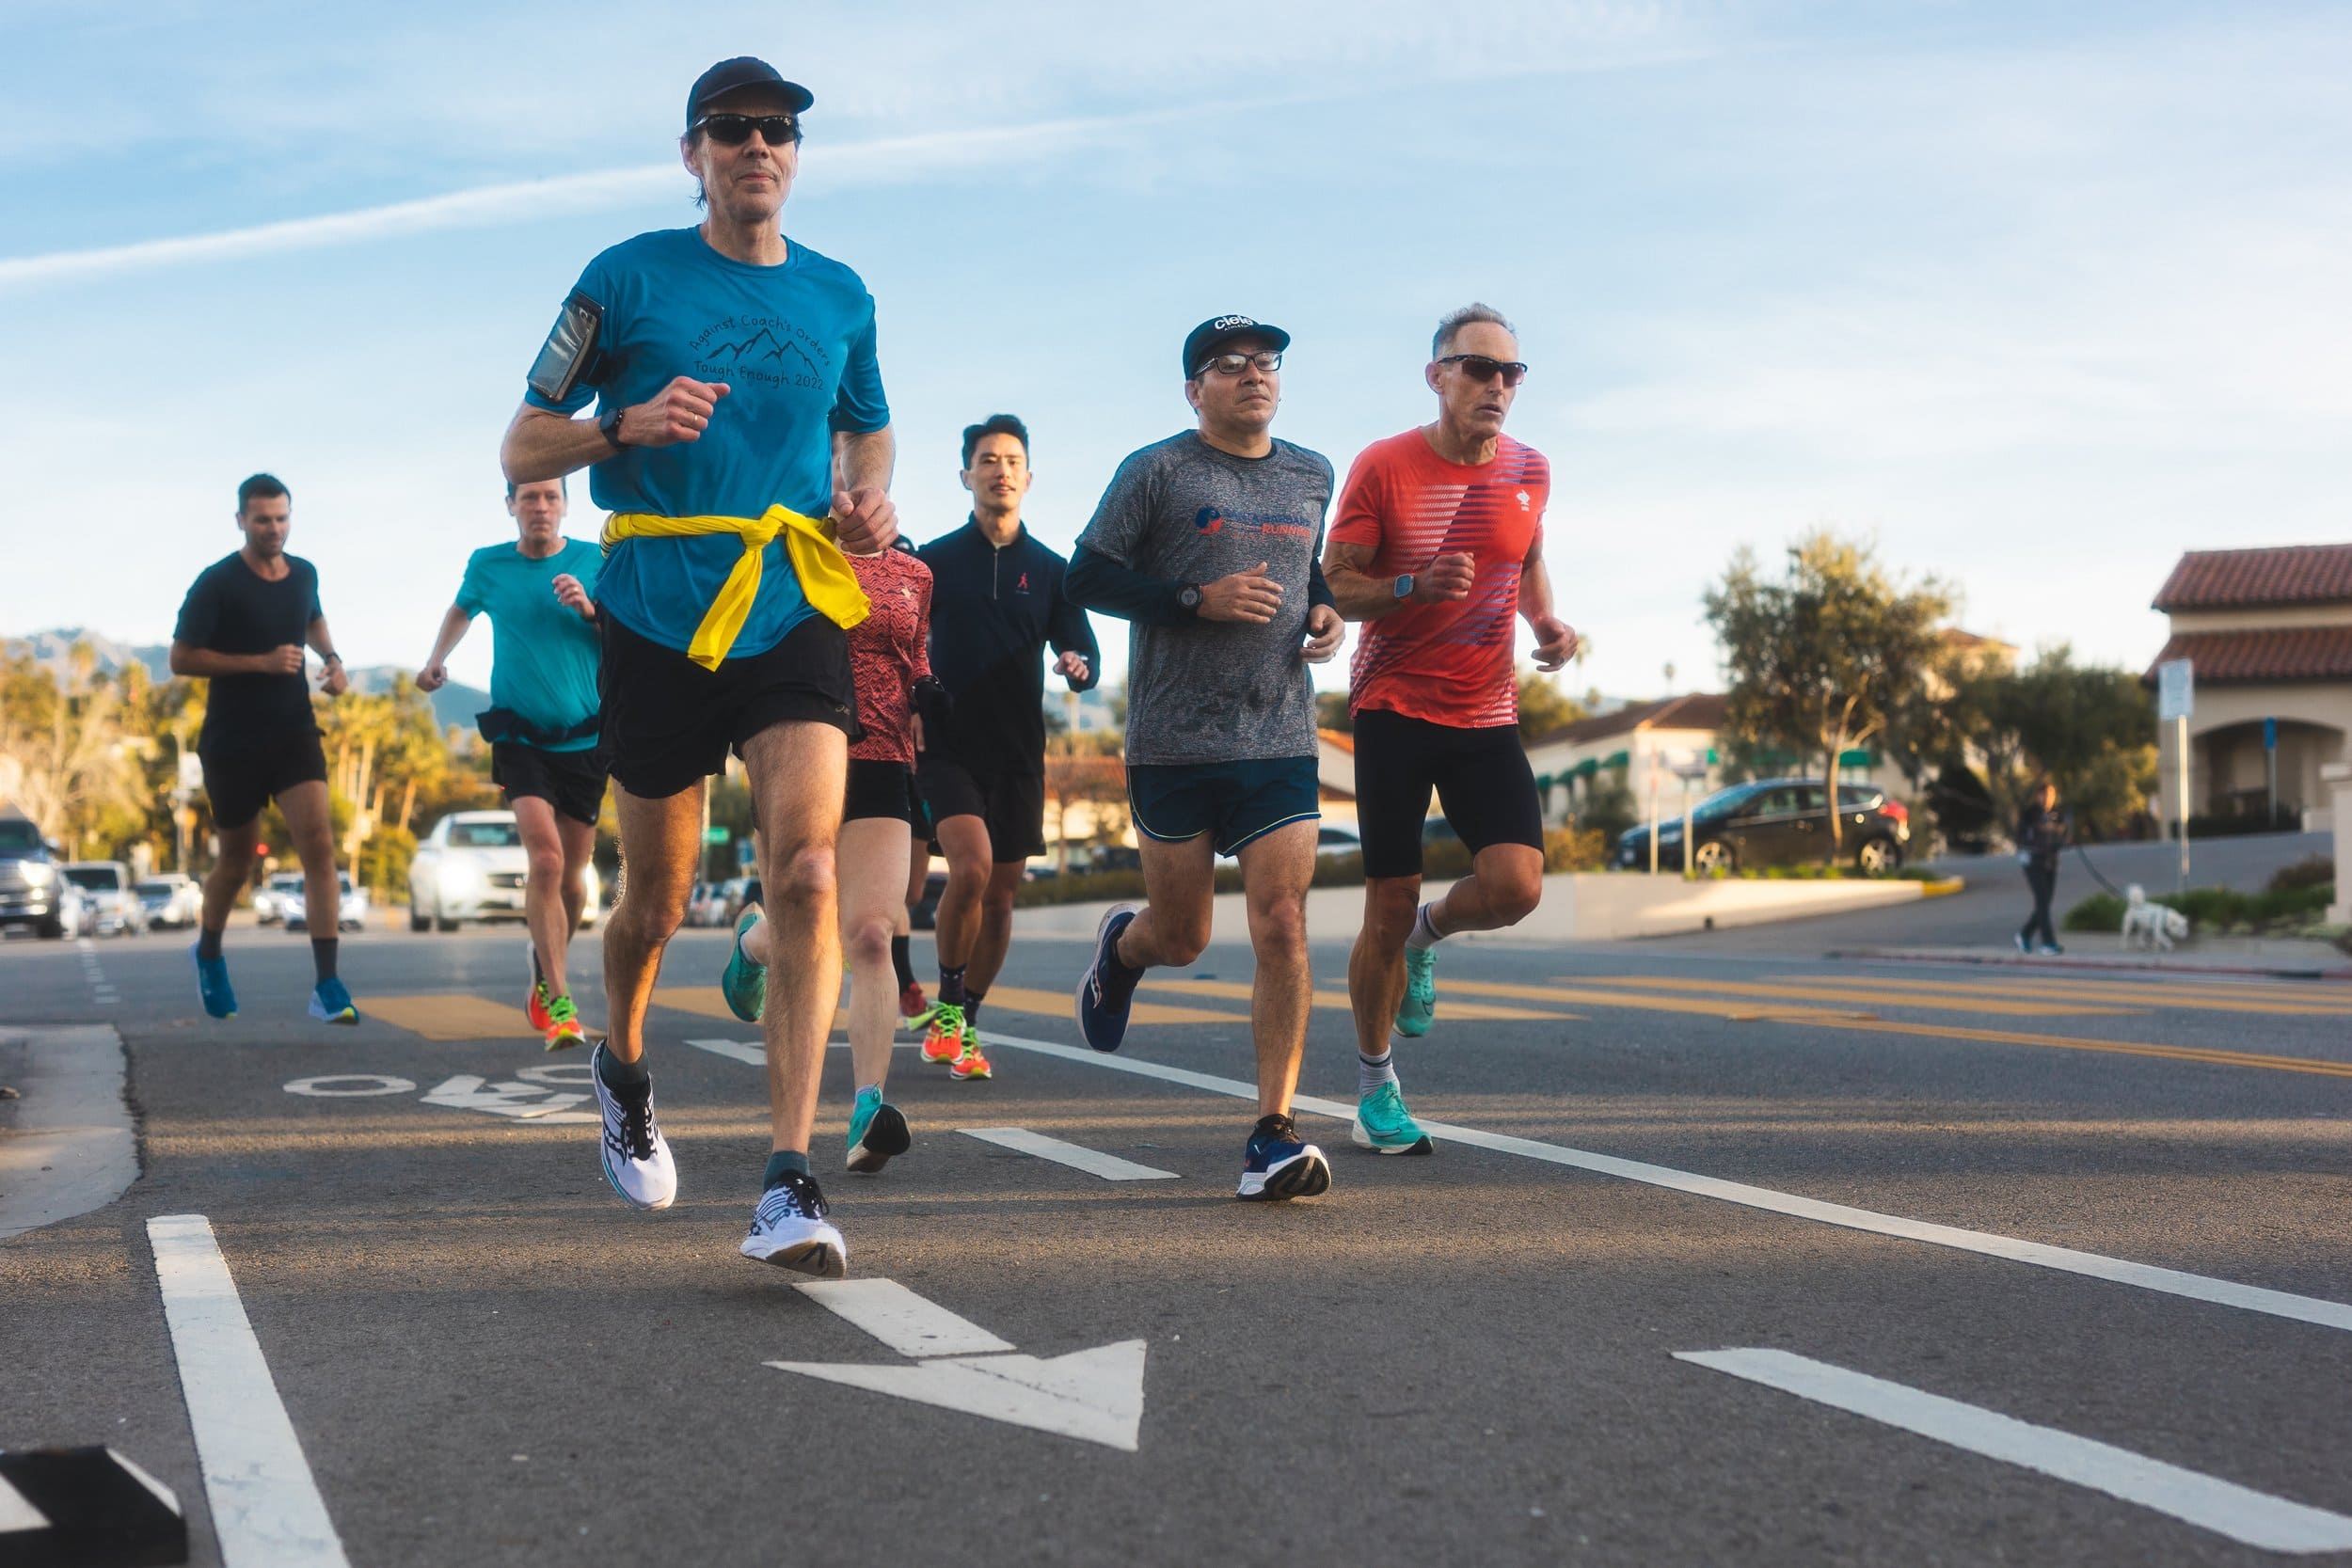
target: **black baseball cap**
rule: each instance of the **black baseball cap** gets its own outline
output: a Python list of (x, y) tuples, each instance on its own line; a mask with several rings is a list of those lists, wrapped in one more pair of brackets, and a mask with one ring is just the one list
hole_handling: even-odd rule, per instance
[(699, 76), (691, 88), (687, 107), (687, 126), (690, 131), (702, 117), (706, 102), (730, 91), (749, 86), (766, 86), (781, 89), (792, 114), (803, 113), (814, 103), (813, 94), (803, 86), (785, 80), (773, 67), (753, 56), (739, 56), (718, 62)]
[(1183, 372), (1184, 379), (1191, 380), (1204, 360), (1220, 352), (1224, 345), (1240, 339), (1253, 337), (1268, 341), (1277, 353), (1286, 349), (1291, 340), (1289, 334), (1281, 329), (1242, 315), (1227, 313), (1204, 322), (1191, 331), (1184, 340)]

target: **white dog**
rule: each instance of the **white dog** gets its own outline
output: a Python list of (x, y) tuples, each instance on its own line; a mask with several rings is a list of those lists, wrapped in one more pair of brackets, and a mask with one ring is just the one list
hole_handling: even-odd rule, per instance
[(2152, 950), (2170, 951), (2177, 941), (2185, 939), (2189, 935), (2190, 922), (2180, 912), (2166, 906), (2150, 902), (2141, 885), (2132, 884), (2127, 887), (2127, 904), (2122, 926), (2123, 944), (2128, 947), (2144, 945)]

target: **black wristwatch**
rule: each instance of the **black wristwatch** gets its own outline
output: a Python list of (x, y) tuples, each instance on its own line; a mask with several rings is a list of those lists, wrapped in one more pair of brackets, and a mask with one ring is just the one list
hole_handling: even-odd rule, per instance
[(320, 656), (322, 663), (326, 665), (339, 665), (343, 662), (339, 653), (330, 651)]
[(1180, 586), (1177, 596), (1178, 605), (1188, 613), (1198, 614), (1201, 602), (1201, 591), (1199, 586), (1187, 583)]
[(617, 405), (602, 414), (596, 425), (600, 433), (616, 452), (622, 450), (624, 444), (620, 433), (621, 423), (627, 408)]

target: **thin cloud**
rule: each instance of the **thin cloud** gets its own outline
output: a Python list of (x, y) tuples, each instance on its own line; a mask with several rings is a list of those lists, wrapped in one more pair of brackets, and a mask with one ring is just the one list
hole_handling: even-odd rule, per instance
[[(72, 284), (109, 276), (368, 242), (448, 229), (493, 227), (557, 214), (606, 210), (680, 191), (688, 178), (677, 163), (669, 162), (479, 187), (428, 198), (208, 233), (0, 260), (0, 292)], [(1178, 118), (1186, 110), (1168, 108), (1117, 115), (1057, 119), (993, 129), (937, 132), (825, 147), (803, 166), (800, 183), (805, 189), (904, 180), (1019, 156), (1047, 156), (1112, 133)]]

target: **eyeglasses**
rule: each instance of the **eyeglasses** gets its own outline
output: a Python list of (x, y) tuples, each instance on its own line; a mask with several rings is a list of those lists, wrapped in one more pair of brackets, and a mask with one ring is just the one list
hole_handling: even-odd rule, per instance
[(1278, 351), (1260, 351), (1250, 354), (1232, 353), (1216, 356), (1202, 362), (1195, 373), (1196, 377), (1213, 371), (1224, 376), (1238, 376), (1253, 365), (1262, 372), (1270, 372), (1278, 371), (1282, 363), (1282, 354)]
[(757, 117), (723, 112), (705, 115), (689, 130), (703, 130), (713, 142), (731, 147), (746, 144), (755, 129), (771, 149), (799, 143), (802, 138), (795, 118), (787, 114)]
[(1504, 387), (1518, 387), (1530, 369), (1524, 362), (1497, 360), (1488, 356), (1476, 355), (1454, 355), (1441, 357), (1436, 361), (1439, 365), (1458, 365), (1465, 375), (1475, 381), (1484, 382), (1500, 373)]

